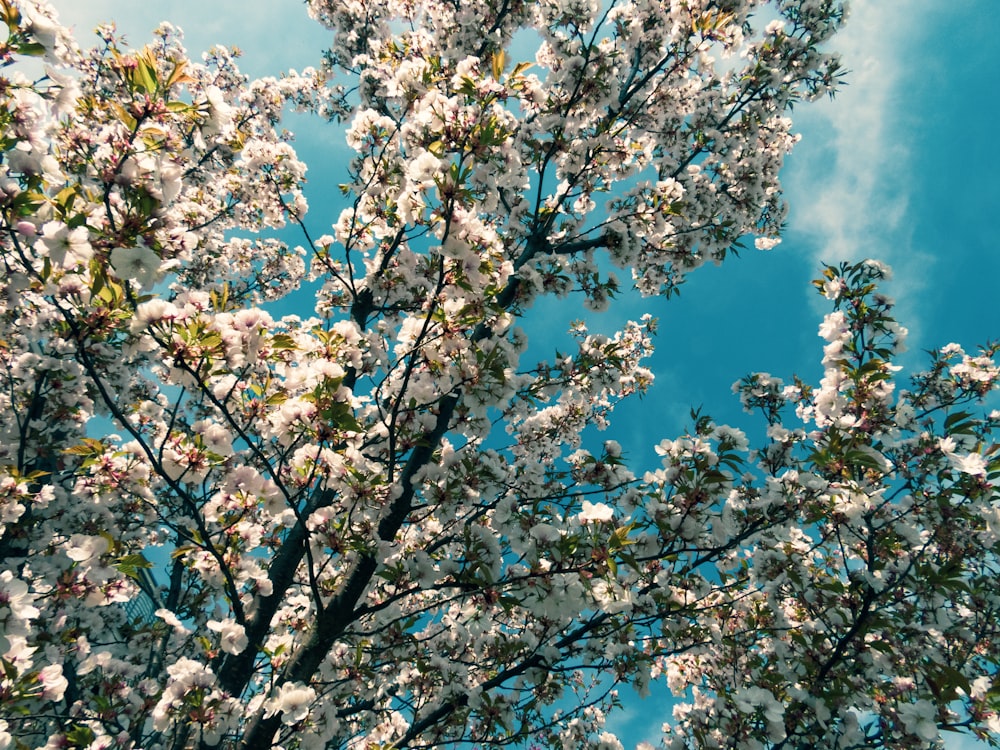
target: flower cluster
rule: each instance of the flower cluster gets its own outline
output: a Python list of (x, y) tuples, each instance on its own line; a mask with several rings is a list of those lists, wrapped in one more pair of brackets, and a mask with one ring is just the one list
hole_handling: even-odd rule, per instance
[[(692, 434), (658, 444), (663, 466), (639, 477), (614, 440), (594, 441), (620, 401), (648, 390), (655, 321), (647, 314), (604, 335), (574, 323), (564, 350), (540, 362), (522, 325), (540, 322), (528, 309), (543, 296), (568, 297), (595, 311), (616, 304), (619, 267), (642, 294), (669, 294), (699, 265), (724, 260), (746, 235), (762, 250), (775, 246), (784, 211), (777, 171), (794, 141), (788, 109), (836, 84), (839, 62), (823, 45), (845, 16), (832, 0), (646, 2), (311, 0), (308, 11), (334, 34), (316, 69), (250, 82), (223, 47), (191, 61), (177, 29), (163, 24), (148, 45), (131, 50), (106, 26), (95, 49), (80, 49), (44, 0), (0, 0), (0, 65), (0, 627), (0, 743), (42, 747), (368, 748), (518, 743), (530, 737), (551, 747), (620, 749), (605, 723), (623, 684), (644, 693), (657, 678), (686, 699), (665, 742), (680, 747), (866, 744), (897, 748), (934, 742), (940, 727), (995, 733), (996, 611), (996, 417), (967, 410), (997, 386), (996, 347), (971, 355), (947, 346), (906, 391), (892, 385), (904, 333), (875, 287), (887, 270), (873, 263), (827, 269), (820, 289), (836, 308), (823, 325), (825, 378), (817, 389), (754, 374), (737, 386), (746, 407), (765, 411), (768, 442), (752, 449), (744, 432), (698, 416)], [(344, 122), (352, 156), (343, 166), (344, 205), (322, 234), (306, 228), (305, 168), (280, 125), (285, 107)], [(532, 61), (508, 59), (526, 38), (537, 46)]]

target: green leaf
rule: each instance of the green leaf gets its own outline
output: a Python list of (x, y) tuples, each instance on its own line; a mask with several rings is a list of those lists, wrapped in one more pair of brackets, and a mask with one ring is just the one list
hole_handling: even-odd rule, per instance
[(45, 55), (46, 49), (43, 44), (32, 42), (26, 42), (16, 46), (16, 51), (22, 55), (35, 57)]
[(876, 457), (867, 452), (855, 450), (849, 450), (844, 455), (844, 459), (849, 465), (872, 469), (879, 471), (883, 471), (886, 467)]
[(967, 696), (971, 691), (971, 684), (967, 677), (959, 671), (949, 665), (933, 663), (927, 667), (926, 681), (934, 694), (941, 701), (950, 702), (958, 698), (960, 688)]
[(84, 747), (91, 745), (95, 738), (94, 732), (88, 727), (84, 725), (75, 725), (64, 733), (67, 741), (73, 745)]
[(272, 348), (276, 350), (293, 350), (297, 349), (294, 339), (289, 334), (275, 334), (272, 338)]
[(9, 30), (12, 34), (17, 32), (21, 19), (19, 12), (7, 0), (3, 0), (0, 4), (0, 17), (7, 26)]
[(529, 62), (521, 62), (516, 65), (511, 73), (511, 77), (519, 77), (524, 71), (533, 66), (533, 63)]
[(330, 424), (338, 429), (356, 432), (362, 431), (361, 425), (357, 422), (349, 405), (343, 402), (335, 402), (321, 411), (321, 416)]
[(87, 456), (100, 455), (105, 451), (105, 445), (98, 439), (85, 437), (81, 439), (81, 443), (63, 450), (64, 454)]
[(152, 52), (147, 46), (143, 50), (136, 55), (137, 65), (135, 69), (135, 81), (141, 88), (144, 93), (153, 94), (158, 90), (156, 63)]
[(214, 290), (210, 292), (210, 299), (214, 308), (219, 311), (226, 311), (229, 299), (229, 284), (225, 282), (219, 290)]
[(131, 131), (135, 130), (137, 126), (137, 121), (122, 105), (116, 102), (111, 102), (111, 107), (122, 122)]
[(493, 54), (491, 64), (491, 69), (494, 79), (499, 80), (501, 79), (505, 65), (505, 52), (501, 49)]
[(959, 411), (948, 415), (944, 422), (945, 432), (950, 435), (959, 434), (967, 435), (975, 434), (975, 428), (978, 422), (970, 412)]
[(78, 186), (74, 185), (71, 185), (64, 188), (57, 193), (54, 200), (67, 212), (70, 210), (78, 194)]
[(91, 296), (98, 296), (106, 284), (106, 278), (104, 273), (100, 271), (93, 273), (95, 265), (92, 261), (91, 267), (92, 269), (92, 279)]
[(970, 412), (960, 411), (948, 415), (945, 420), (944, 425), (946, 429), (950, 427), (956, 423), (969, 418), (969, 417), (973, 416)]
[[(175, 67), (166, 80), (165, 87), (167, 89), (179, 84), (189, 83), (195, 80), (187, 74), (187, 69), (188, 61), (183, 59), (175, 63)], [(170, 104), (177, 104), (180, 102), (173, 102)], [(168, 108), (171, 106), (168, 103)]]
[(137, 579), (139, 569), (150, 569), (154, 565), (146, 559), (141, 553), (138, 554), (132, 554), (121, 557), (115, 564), (115, 568), (124, 575)]

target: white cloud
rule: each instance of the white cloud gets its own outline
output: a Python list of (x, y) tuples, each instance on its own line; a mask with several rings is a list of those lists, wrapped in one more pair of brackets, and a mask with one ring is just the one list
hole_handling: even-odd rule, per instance
[(793, 229), (818, 237), (821, 259), (830, 262), (872, 255), (870, 248), (901, 230), (901, 224), (907, 208), (908, 154), (897, 103), (908, 41), (914, 36), (913, 29), (928, 20), (919, 8), (927, 2), (908, 0), (902, 13), (902, 0), (879, 3), (870, 0), (856, 3), (846, 27), (833, 43), (849, 72), (848, 85), (839, 91), (834, 101), (817, 102), (796, 111), (798, 125), (807, 132), (807, 138), (801, 145), (791, 169), (790, 188), (798, 195), (792, 214)]
[(74, 28), (78, 40), (85, 47), (97, 41), (90, 33), (98, 24), (113, 21), (131, 45), (140, 47), (149, 39), (154, 28), (162, 21), (168, 21), (185, 32), (185, 45), (196, 60), (205, 49), (217, 44), (239, 47), (244, 53), (240, 68), (254, 76), (275, 75), (284, 70), (317, 64), (330, 33), (308, 17), (304, 4), (275, 2), (266, 0), (177, 0), (164, 4), (140, 3), (132, 0), (50, 0), (58, 12), (61, 23)]
[(911, 227), (910, 198), (925, 188), (932, 175), (919, 175), (913, 165), (920, 113), (915, 111), (906, 89), (915, 54), (918, 59), (930, 55), (917, 47), (921, 34), (934, 23), (935, 3), (930, 0), (856, 0), (845, 28), (830, 44), (841, 54), (848, 81), (832, 101), (814, 102), (795, 111), (796, 124), (805, 137), (790, 161), (785, 180), (791, 205), (790, 226), (792, 232), (808, 238), (815, 248), (814, 261), (828, 263), (872, 257), (888, 263), (895, 272), (889, 292), (898, 298), (897, 315), (911, 330), (911, 343), (919, 342), (921, 333), (919, 293), (926, 288), (936, 256), (921, 246)]

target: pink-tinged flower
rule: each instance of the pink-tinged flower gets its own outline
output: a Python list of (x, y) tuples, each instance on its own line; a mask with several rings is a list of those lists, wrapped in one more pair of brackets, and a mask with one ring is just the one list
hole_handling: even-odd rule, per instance
[(309, 712), (310, 707), (316, 700), (316, 693), (312, 688), (300, 683), (284, 683), (279, 689), (278, 694), (265, 703), (265, 716), (269, 717), (281, 713), (282, 724), (292, 725), (306, 718)]
[(224, 652), (235, 655), (242, 653), (247, 647), (249, 643), (248, 637), (246, 636), (244, 627), (231, 620), (217, 621), (213, 620), (209, 620), (207, 624), (209, 630), (220, 633), (220, 647)]
[(232, 436), (228, 430), (220, 424), (206, 420), (202, 420), (193, 424), (193, 430), (201, 435), (205, 445), (208, 449), (220, 455), (227, 456), (233, 454), (232, 445)]
[(175, 319), (179, 314), (177, 307), (172, 303), (160, 298), (155, 298), (137, 305), (131, 329), (132, 333), (140, 333), (148, 327), (161, 321), (169, 321)]
[(819, 336), (828, 341), (834, 341), (842, 339), (850, 334), (845, 314), (841, 311), (835, 311), (825, 316), (824, 320), (819, 329)]
[(64, 677), (61, 665), (57, 664), (45, 666), (39, 673), (38, 679), (42, 686), (42, 695), (44, 699), (55, 701), (62, 700), (63, 696), (68, 685), (68, 679)]

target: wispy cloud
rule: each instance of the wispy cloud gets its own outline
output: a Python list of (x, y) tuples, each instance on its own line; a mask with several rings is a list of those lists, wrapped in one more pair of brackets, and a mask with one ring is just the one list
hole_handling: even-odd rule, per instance
[(933, 22), (933, 4), (927, 0), (860, 0), (854, 4), (846, 28), (831, 43), (841, 53), (849, 84), (840, 90), (833, 101), (817, 102), (796, 111), (797, 125), (807, 135), (790, 162), (786, 184), (793, 203), (789, 226), (794, 233), (807, 237), (815, 248), (815, 260), (830, 263), (873, 256), (893, 266), (896, 278), (895, 293), (902, 296), (902, 313), (907, 317), (916, 311), (909, 303), (925, 285), (932, 257), (915, 243), (907, 214), (920, 178), (913, 166), (914, 115), (903, 106), (907, 68), (911, 65), (921, 30)]
[(201, 52), (217, 44), (239, 47), (245, 54), (241, 66), (249, 74), (255, 76), (274, 75), (293, 67), (298, 69), (318, 63), (323, 46), (329, 35), (320, 25), (308, 18), (304, 4), (253, 0), (177, 0), (154, 7), (132, 0), (50, 0), (59, 13), (61, 22), (74, 28), (80, 44), (89, 45), (94, 39), (90, 32), (96, 25), (113, 20), (121, 32), (126, 34), (131, 45), (140, 46), (148, 40), (157, 23), (166, 20), (185, 31), (185, 46), (196, 59)]
[(793, 229), (816, 236), (821, 257), (829, 262), (870, 255), (868, 248), (898, 231), (907, 207), (908, 151), (899, 116), (897, 100), (905, 62), (905, 53), (914, 28), (927, 20), (919, 7), (925, 2), (907, 2), (907, 13), (901, 13), (901, 1), (880, 3), (870, 1), (855, 4), (846, 28), (833, 42), (850, 74), (834, 101), (818, 102), (796, 111), (798, 125), (809, 133), (792, 164), (790, 188), (801, 195), (793, 209)]

